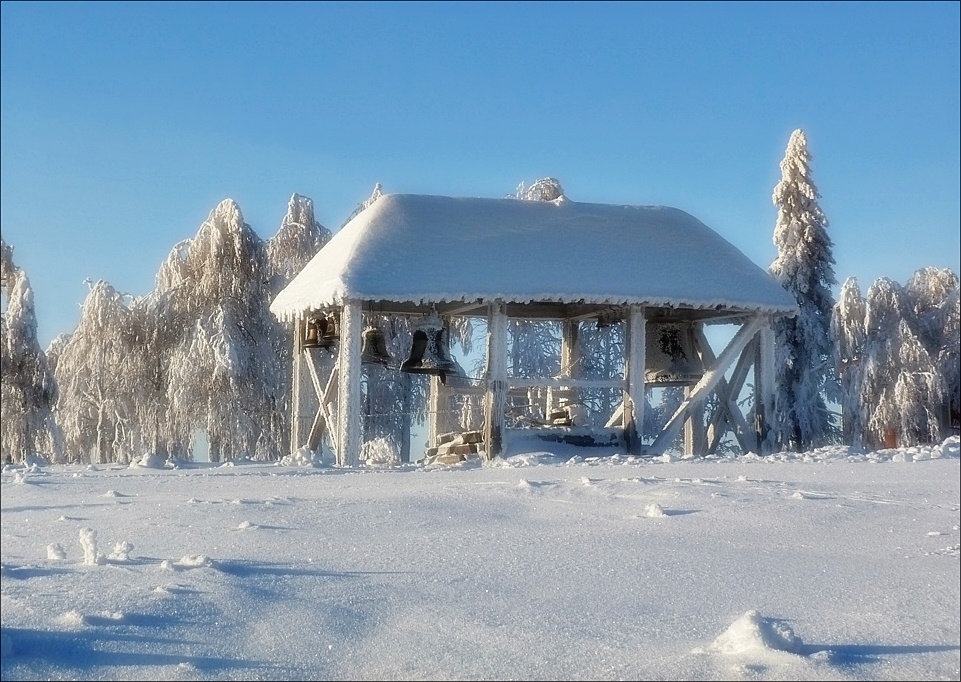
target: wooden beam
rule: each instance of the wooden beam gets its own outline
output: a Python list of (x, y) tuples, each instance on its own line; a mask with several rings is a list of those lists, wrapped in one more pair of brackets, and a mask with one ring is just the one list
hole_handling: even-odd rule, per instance
[(763, 324), (759, 315), (744, 323), (717, 360), (714, 367), (707, 368), (702, 378), (691, 391), (690, 396), (685, 399), (674, 414), (667, 422), (648, 449), (649, 454), (659, 455), (663, 453), (675, 439), (691, 405), (706, 396), (723, 378), (724, 373), (734, 360), (743, 350)]

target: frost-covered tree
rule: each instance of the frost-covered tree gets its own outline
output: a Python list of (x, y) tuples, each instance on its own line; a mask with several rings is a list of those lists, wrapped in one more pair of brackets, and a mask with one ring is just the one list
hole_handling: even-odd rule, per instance
[(830, 330), (830, 321), (833, 305), (831, 287), (835, 285), (833, 245), (826, 231), (828, 221), (819, 205), (820, 194), (812, 179), (807, 140), (802, 130), (794, 130), (780, 165), (782, 176), (773, 193), (773, 201), (779, 210), (773, 238), (778, 250), (777, 257), (770, 267), (770, 272), (781, 285), (792, 294), (800, 309), (797, 317), (779, 318), (774, 325), (776, 344), (776, 401), (774, 431), (781, 445), (790, 449), (803, 450), (829, 442), (832, 438), (833, 420), (827, 408), (826, 399), (836, 397)]
[(865, 345), (861, 364), (859, 405), (863, 413), (857, 419), (868, 428), (863, 441), (881, 448), (890, 437), (888, 433), (896, 433), (899, 425), (899, 409), (894, 390), (901, 370), (899, 344), (901, 337), (898, 330), (910, 309), (903, 286), (888, 278), (880, 277), (867, 290), (865, 305)]
[(900, 446), (939, 441), (940, 428), (938, 421), (938, 410), (943, 389), (941, 378), (937, 373), (932, 357), (907, 320), (901, 320), (898, 329), (898, 347), (900, 370), (894, 389), (894, 401), (897, 406), (897, 438)]
[(281, 451), (271, 424), (277, 407), (278, 381), (277, 361), (271, 336), (274, 321), (270, 314), (266, 249), (264, 243), (244, 221), (241, 209), (229, 198), (215, 207), (192, 240), (175, 248), (158, 275), (158, 294), (165, 299), (165, 322), (184, 332), (171, 351), (168, 393), (170, 426), (181, 435), (204, 429), (210, 446), (211, 459), (217, 461), (241, 456), (272, 457)]
[(533, 201), (552, 201), (564, 196), (564, 191), (559, 181), (555, 178), (551, 177), (547, 177), (534, 182), (528, 187), (523, 181), (517, 187), (513, 196), (518, 199)]
[(7, 304), (0, 321), (0, 420), (3, 426), (0, 436), (0, 450), (3, 460), (21, 462), (29, 455), (38, 454), (57, 462), (63, 453), (60, 433), (53, 415), (53, 409), (58, 393), (58, 386), (38, 341), (33, 291), (26, 273), (13, 262), (13, 248), (0, 238), (0, 277)]
[(61, 388), (56, 413), (64, 433), (68, 456), (71, 461), (106, 463), (111, 462), (129, 462), (134, 452), (134, 405), (128, 368), (131, 353), (129, 317), (130, 311), (123, 295), (107, 282), (99, 281), (93, 284), (82, 306), (81, 317), (77, 327), (58, 352), (56, 377)]
[(942, 329), (944, 341), (937, 353), (936, 361), (937, 371), (943, 382), (943, 401), (946, 407), (946, 426), (954, 430), (961, 428), (961, 290), (957, 285), (947, 296), (942, 306)]
[(836, 365), (839, 377), (840, 391), (839, 400), (842, 412), (842, 442), (851, 445), (856, 449), (861, 449), (865, 426), (863, 422), (863, 411), (860, 404), (863, 369), (861, 364), (864, 353), (866, 340), (865, 305), (857, 279), (852, 277), (846, 280), (842, 286), (838, 300), (834, 307), (831, 322), (831, 333), (834, 344)]
[[(289, 201), (287, 211), (276, 234), (266, 242), (266, 261), (268, 277), (268, 294), (270, 301), (293, 279), (331, 238), (331, 232), (315, 219), (313, 200), (295, 193)], [(270, 317), (270, 335), (274, 350), (274, 363), (276, 380), (272, 390), (275, 396), (275, 409), (271, 415), (270, 423), (271, 441), (276, 442), (281, 453), (290, 452), (290, 401), (292, 390), (292, 369), (293, 331), (289, 325), (282, 323)]]

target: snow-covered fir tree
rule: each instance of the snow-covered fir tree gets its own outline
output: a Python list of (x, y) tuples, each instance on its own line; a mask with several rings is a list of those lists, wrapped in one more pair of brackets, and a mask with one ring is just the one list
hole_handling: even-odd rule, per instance
[(0, 283), (6, 298), (6, 307), (0, 320), (0, 419), (4, 427), (0, 431), (0, 453), (4, 462), (23, 462), (27, 456), (40, 455), (52, 461), (59, 461), (63, 455), (61, 435), (53, 415), (53, 409), (58, 393), (58, 387), (44, 352), (39, 346), (33, 291), (26, 273), (14, 263), (13, 248), (0, 238)]
[(803, 450), (830, 442), (833, 437), (833, 421), (825, 399), (837, 397), (830, 332), (830, 321), (833, 305), (831, 287), (835, 285), (833, 245), (826, 231), (828, 221), (819, 205), (820, 194), (813, 181), (806, 137), (802, 129), (792, 132), (781, 167), (782, 177), (773, 192), (773, 202), (779, 208), (773, 239), (779, 252), (769, 271), (781, 285), (794, 296), (800, 310), (796, 317), (780, 318), (774, 323), (776, 343), (776, 400), (774, 432), (782, 447)]

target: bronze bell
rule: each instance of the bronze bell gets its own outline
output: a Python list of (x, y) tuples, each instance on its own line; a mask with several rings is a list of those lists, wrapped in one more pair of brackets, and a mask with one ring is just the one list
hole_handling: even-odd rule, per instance
[(312, 348), (319, 347), (319, 334), (317, 321), (313, 319), (309, 319), (306, 323), (304, 337), (302, 343), (302, 348)]
[(694, 337), (694, 322), (653, 322), (647, 324), (646, 335), (646, 358), (645, 381), (660, 386), (676, 386), (695, 385), (702, 377), (705, 370), (700, 357), (696, 351)]
[(333, 314), (329, 314), (317, 321), (318, 325), (318, 347), (324, 348), (328, 350), (332, 349), (339, 340), (339, 332), (337, 322), (337, 316)]
[(401, 372), (438, 375), (441, 379), (442, 383), (446, 383), (447, 375), (456, 375), (461, 373), (459, 365), (449, 356), (448, 334), (436, 313), (432, 313), (423, 320), (414, 330), (410, 355), (408, 359), (401, 365)]
[(382, 330), (375, 326), (369, 326), (364, 330), (362, 343), (361, 362), (365, 364), (378, 364), (386, 367), (390, 364), (391, 358), (387, 349), (386, 338)]

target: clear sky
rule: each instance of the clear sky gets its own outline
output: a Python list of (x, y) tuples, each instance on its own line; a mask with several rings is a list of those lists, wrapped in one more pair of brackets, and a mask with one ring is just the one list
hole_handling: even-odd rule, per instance
[(293, 192), (312, 197), (319, 221), (335, 232), (378, 181), (386, 191), (500, 198), (541, 177), (557, 177), (573, 201), (677, 206), (700, 218), (765, 269), (777, 255), (772, 240), (777, 211), (770, 198), (791, 131), (804, 129), (834, 248), (837, 278), (857, 277), (863, 292), (880, 275), (904, 283), (920, 266), (959, 268), (961, 220), (959, 2), (752, 3), (467, 3), (172, 3), (6, 2), (0, 5), (1, 232), (34, 286), (41, 344), (75, 327), (90, 277), (137, 296), (150, 292), (159, 266), (176, 242), (193, 236), (212, 209), (224, 198), (236, 199), (251, 227), (265, 240), (277, 231)]

